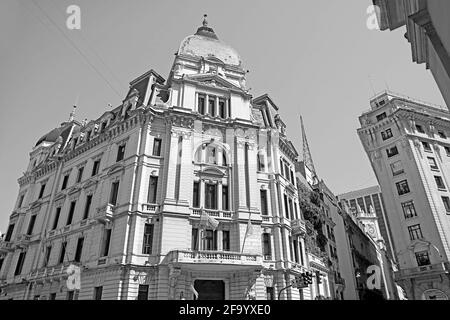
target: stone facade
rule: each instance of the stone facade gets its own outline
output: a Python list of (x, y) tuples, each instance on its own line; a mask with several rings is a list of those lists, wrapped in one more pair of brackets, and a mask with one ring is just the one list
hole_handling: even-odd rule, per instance
[(395, 274), (395, 281), (404, 288), (409, 299), (420, 299), (432, 297), (449, 298), (450, 214), (450, 114), (446, 109), (434, 107), (422, 102), (390, 93), (382, 93), (370, 101), (371, 109), (360, 117), (361, 128), (357, 131), (379, 182), (384, 198), (387, 216), (393, 236), (393, 244), (399, 269)]
[[(236, 51), (220, 42), (205, 21), (195, 34), (182, 42), (167, 80), (152, 70), (132, 81), (123, 103), (95, 120), (79, 122), (72, 118), (41, 138), (31, 152), (29, 166), (19, 181), (20, 190), (10, 221), (8, 231), (1, 241), (0, 299), (195, 299), (217, 298), (224, 299), (278, 299), (278, 292), (291, 284), (293, 278), (310, 269), (305, 244), (306, 227), (300, 212), (294, 165), (298, 154), (286, 135), (286, 128), (278, 113), (278, 107), (267, 94), (253, 99), (245, 85), (245, 72)], [(300, 291), (292, 287), (280, 293), (280, 299), (314, 299), (308, 287)]]

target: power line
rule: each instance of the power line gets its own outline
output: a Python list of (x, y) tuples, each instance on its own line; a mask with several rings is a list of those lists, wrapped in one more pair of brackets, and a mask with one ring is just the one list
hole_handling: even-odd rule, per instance
[[(86, 45), (99, 60), (104, 66), (112, 76), (117, 83), (121, 85), (121, 80), (117, 77), (113, 71), (107, 64), (104, 60), (90, 44), (90, 42), (84, 37), (82, 33), (79, 33), (80, 38), (83, 40)], [(63, 18), (66, 18), (65, 13), (62, 9), (58, 8), (58, 4), (53, 0), (51, 0)]]
[(122, 96), (114, 87), (110, 82), (95, 66), (95, 65), (90, 62), (89, 59), (77, 46), (64, 32), (47, 13), (41, 7), (35, 0), (31, 0), (37, 8), (42, 12), (53, 25), (63, 36), (72, 46), (85, 60), (88, 65), (100, 76), (117, 95), (120, 99)]

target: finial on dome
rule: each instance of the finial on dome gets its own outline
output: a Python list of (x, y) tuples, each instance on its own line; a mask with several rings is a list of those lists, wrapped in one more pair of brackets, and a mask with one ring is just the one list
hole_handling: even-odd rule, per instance
[(203, 23), (202, 23), (204, 27), (207, 27), (208, 26), (207, 15), (208, 14), (204, 14), (203, 17)]

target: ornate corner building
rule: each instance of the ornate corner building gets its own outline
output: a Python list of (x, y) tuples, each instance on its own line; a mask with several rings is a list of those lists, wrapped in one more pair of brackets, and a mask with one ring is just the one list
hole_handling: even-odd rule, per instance
[(392, 240), (398, 270), (395, 274), (395, 281), (403, 287), (409, 299), (449, 299), (450, 295), (449, 259), (450, 253), (450, 114), (447, 110), (396, 94), (385, 92), (370, 100), (371, 109), (359, 116), (361, 127), (357, 132), (368, 156), (381, 188), (386, 208), (386, 217), (393, 235)]
[[(0, 299), (277, 299), (280, 291), (291, 284), (294, 277), (310, 270), (305, 242), (306, 228), (300, 211), (295, 166), (298, 154), (286, 135), (286, 127), (278, 113), (278, 107), (267, 94), (253, 99), (246, 87), (246, 74), (238, 53), (220, 40), (206, 20), (195, 34), (182, 40), (167, 80), (151, 70), (131, 82), (129, 90), (121, 105), (106, 112), (96, 120), (79, 122), (71, 115), (70, 119), (38, 140), (31, 152), (29, 166), (19, 180), (20, 190), (6, 233), (0, 242)], [(290, 287), (280, 292), (279, 299), (315, 299), (311, 290)], [(321, 281), (321, 292), (328, 292)]]

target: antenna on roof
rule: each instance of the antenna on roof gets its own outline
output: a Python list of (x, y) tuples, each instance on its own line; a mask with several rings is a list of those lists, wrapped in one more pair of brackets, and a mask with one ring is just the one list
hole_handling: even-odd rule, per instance
[(77, 106), (75, 105), (74, 105), (69, 117), (69, 122), (70, 122), (74, 121), (75, 117), (75, 114)]

